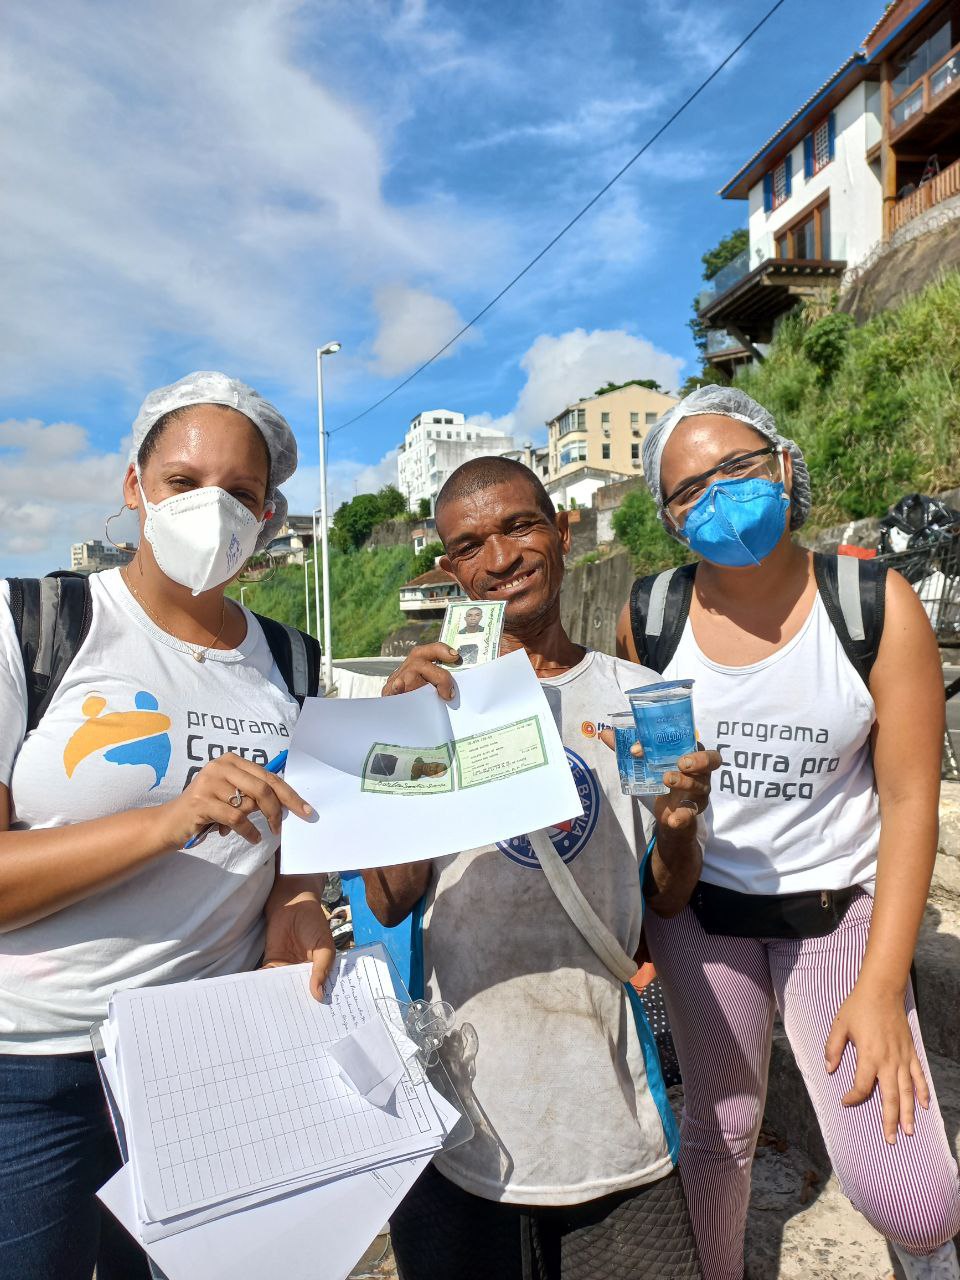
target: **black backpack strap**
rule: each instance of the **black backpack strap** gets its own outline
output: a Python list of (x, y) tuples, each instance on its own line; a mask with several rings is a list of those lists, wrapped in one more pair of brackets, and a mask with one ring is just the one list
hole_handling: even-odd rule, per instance
[(831, 556), (815, 552), (814, 566), (817, 585), (827, 613), (847, 656), (868, 688), (871, 671), (878, 652), (883, 630), (887, 565), (850, 556)]
[(27, 687), (27, 733), (37, 727), (65, 674), (88, 634), (92, 615), (91, 589), (87, 576), (62, 573), (38, 579), (9, 579), (10, 607), (20, 647)]
[(315, 638), (293, 627), (262, 615), (254, 614), (263, 629), (269, 648), (289, 691), (296, 699), (302, 708), (305, 697), (318, 695), (320, 684), (320, 647)]
[(678, 647), (690, 609), (696, 564), (690, 564), (636, 580), (632, 589), (630, 600), (631, 629), (640, 664), (662, 673)]

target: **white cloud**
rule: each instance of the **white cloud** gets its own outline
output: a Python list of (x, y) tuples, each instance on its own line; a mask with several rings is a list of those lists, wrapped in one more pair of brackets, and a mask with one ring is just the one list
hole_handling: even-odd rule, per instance
[(518, 439), (541, 438), (544, 424), (569, 404), (590, 395), (609, 381), (620, 382), (635, 378), (653, 378), (667, 390), (675, 390), (681, 379), (684, 360), (657, 349), (646, 339), (621, 329), (588, 331), (578, 328), (559, 335), (540, 334), (519, 362), (528, 377), (510, 417), (513, 432)]
[[(126, 468), (126, 451), (101, 452), (91, 448), (85, 429), (73, 423), (57, 423), (46, 425), (36, 419), (0, 421), (0, 574), (38, 574), (69, 565), (71, 543), (104, 536), (105, 519), (122, 506), (121, 482)], [(118, 541), (136, 536), (133, 516), (126, 515), (111, 525), (111, 534)]]
[[(129, 440), (122, 441), (117, 452), (102, 452), (92, 447), (85, 429), (75, 424), (10, 419), (0, 422), (0, 576), (41, 574), (70, 564), (70, 547), (74, 542), (105, 538), (104, 523), (122, 506), (122, 480), (126, 470)], [(328, 487), (331, 513), (358, 493), (375, 492), (386, 484), (397, 484), (397, 450), (392, 449), (373, 465), (352, 459), (336, 459), (328, 466)], [(319, 503), (319, 467), (302, 465), (283, 489), (292, 513), (309, 514)], [(117, 541), (137, 541), (136, 515), (126, 512), (110, 524), (110, 535)]]
[[(356, 494), (376, 492), (386, 484), (397, 485), (397, 449), (391, 449), (376, 463), (370, 464), (351, 459), (335, 459), (328, 467), (328, 492), (331, 516), (342, 503), (351, 500)], [(308, 514), (320, 504), (319, 468), (315, 466), (301, 466), (283, 489), (288, 501), (290, 511), (295, 514)]]
[(0, 355), (0, 380), (12, 395), (104, 377), (141, 389), (141, 370), (165, 335), (174, 334), (185, 363), (228, 358), (253, 379), (265, 373), (304, 389), (310, 384), (309, 350), (319, 335), (344, 323), (343, 296), (360, 309), (383, 278), (463, 280), (476, 242), (490, 248), (496, 216), (480, 221), (453, 203), (419, 192), (403, 206), (384, 195), (387, 164), (376, 128), (359, 109), (305, 68), (304, 42), (317, 38), (317, 10), (302, 0), (171, 0), (163, 5), (129, 5), (120, 0), (103, 0), (91, 9), (63, 0), (37, 6), (16, 5), (7, 16), (0, 121), (5, 141), (0, 263), (8, 312)]
[[(454, 307), (444, 300), (424, 290), (393, 283), (378, 290), (374, 301), (380, 325), (372, 345), (376, 372), (386, 377), (406, 373), (430, 357), (454, 336), (464, 323)], [(452, 347), (442, 358), (454, 353)]]

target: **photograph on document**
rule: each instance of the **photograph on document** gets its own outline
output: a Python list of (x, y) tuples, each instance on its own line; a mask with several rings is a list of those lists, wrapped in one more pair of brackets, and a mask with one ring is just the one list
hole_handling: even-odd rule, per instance
[(451, 748), (448, 743), (432, 748), (408, 747), (374, 742), (366, 756), (362, 773), (362, 791), (394, 795), (420, 796), (450, 792), (454, 789)]
[(489, 662), (498, 657), (505, 607), (505, 601), (461, 601), (447, 606), (441, 628), (440, 641), (459, 652), (462, 666), (474, 666)]

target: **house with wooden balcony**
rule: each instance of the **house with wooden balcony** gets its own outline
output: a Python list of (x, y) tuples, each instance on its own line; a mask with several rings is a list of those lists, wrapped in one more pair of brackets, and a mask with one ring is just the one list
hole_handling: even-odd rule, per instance
[(960, 195), (960, 0), (901, 0), (889, 7), (867, 38), (863, 49), (871, 66), (880, 73), (883, 127), (879, 155), (882, 177), (884, 236), (890, 237), (926, 211)]
[(719, 194), (724, 198), (748, 201), (749, 248), (715, 277), (700, 296), (699, 314), (707, 329), (707, 361), (729, 373), (746, 360), (761, 359), (781, 317), (801, 301), (838, 288), (845, 270), (862, 262), (875, 248), (918, 216), (960, 193), (960, 0), (894, 0), (859, 48), (736, 173)]

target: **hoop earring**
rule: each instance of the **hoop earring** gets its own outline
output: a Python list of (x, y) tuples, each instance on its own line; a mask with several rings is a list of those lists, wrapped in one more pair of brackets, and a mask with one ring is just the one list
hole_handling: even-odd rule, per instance
[[(241, 585), (259, 585), (269, 581), (276, 575), (279, 565), (277, 557), (269, 549), (265, 548), (251, 556), (237, 580)], [(267, 556), (270, 562), (270, 568), (266, 574), (254, 577), (244, 577), (251, 562), (256, 558)]]
[(106, 540), (118, 550), (125, 551), (127, 548), (117, 543), (110, 534), (110, 525), (114, 519), (119, 518), (127, 510), (135, 510), (135, 507), (131, 507), (127, 504), (123, 504), (117, 512), (109, 516), (105, 522), (104, 531)]

